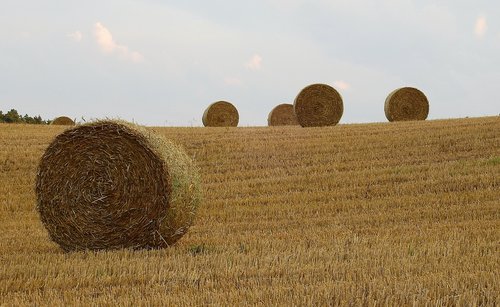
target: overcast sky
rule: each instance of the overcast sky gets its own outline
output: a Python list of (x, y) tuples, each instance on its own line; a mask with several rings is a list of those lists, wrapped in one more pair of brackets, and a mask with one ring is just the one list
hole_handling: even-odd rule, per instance
[(386, 120), (383, 109), (385, 97), (394, 89), (406, 85), (420, 88), (430, 98), (430, 119), (474, 116), (499, 115), (500, 108), (500, 1), (429, 0), (255, 0), (251, 1), (217, 0), (162, 1), (158, 0), (91, 0), (83, 1), (61, 0), (0, 0), (0, 110), (17, 109), (21, 114), (38, 115), (48, 119), (62, 114), (79, 119), (115, 117), (147, 125), (161, 125), (200, 126), (204, 109), (217, 99), (231, 101), (240, 111), (240, 126), (267, 125), (267, 115), (274, 106), (281, 103), (291, 103), (302, 88), (311, 83), (327, 83), (337, 88), (344, 98), (344, 114), (340, 123), (380, 122)]

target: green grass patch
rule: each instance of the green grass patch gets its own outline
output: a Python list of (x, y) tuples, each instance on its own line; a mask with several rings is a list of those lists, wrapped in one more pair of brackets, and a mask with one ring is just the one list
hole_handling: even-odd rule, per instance
[(494, 166), (500, 165), (500, 157), (493, 157), (489, 159), (485, 162), (489, 165), (496, 165)]
[(208, 247), (204, 244), (200, 244), (198, 245), (193, 245), (189, 247), (189, 252), (194, 256), (207, 253), (208, 251)]

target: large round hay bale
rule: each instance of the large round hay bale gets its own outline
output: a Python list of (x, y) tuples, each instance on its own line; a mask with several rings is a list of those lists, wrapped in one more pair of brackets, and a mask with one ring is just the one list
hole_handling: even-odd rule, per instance
[(425, 120), (427, 118), (429, 111), (429, 103), (427, 98), (423, 92), (415, 88), (409, 87), (403, 87), (405, 88), (400, 88), (390, 93), (385, 102), (384, 110), (386, 116), (389, 121)]
[(294, 110), (299, 124), (303, 127), (328, 126), (336, 125), (340, 120), (343, 114), (343, 103), (341, 95), (331, 86), (324, 84), (313, 84), (304, 88), (297, 96), (294, 102)]
[(239, 120), (239, 115), (237, 110), (234, 105), (226, 101), (219, 101), (211, 104), (205, 111), (202, 118), (203, 123), (205, 127), (237, 127)]
[(298, 121), (294, 112), (292, 104), (281, 104), (272, 109), (268, 116), (268, 125), (271, 126), (296, 125), (298, 125)]
[(50, 123), (53, 125), (66, 125), (71, 126), (75, 125), (75, 122), (70, 118), (65, 116), (61, 116), (56, 118)]
[(151, 132), (135, 125), (119, 121), (98, 121), (69, 129), (56, 137), (48, 147), (40, 161), (36, 178), (37, 211), (52, 240), (59, 244), (65, 251), (89, 249), (93, 250), (127, 248), (162, 248), (171, 245), (186, 233), (193, 220), (201, 196), (198, 171), (191, 160), (181, 148)]

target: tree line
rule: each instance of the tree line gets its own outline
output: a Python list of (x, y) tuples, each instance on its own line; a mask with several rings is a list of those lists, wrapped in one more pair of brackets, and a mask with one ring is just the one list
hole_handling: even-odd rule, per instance
[(0, 123), (21, 123), (30, 124), (50, 124), (51, 120), (46, 120), (42, 119), (40, 115), (36, 116), (33, 117), (26, 114), (23, 116), (19, 114), (17, 110), (13, 109), (11, 109), (11, 110), (4, 114), (0, 109)]

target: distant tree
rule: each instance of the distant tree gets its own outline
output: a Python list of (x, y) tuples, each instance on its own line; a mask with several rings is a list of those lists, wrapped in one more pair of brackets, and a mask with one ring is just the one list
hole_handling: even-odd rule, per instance
[(34, 119), (26, 114), (22, 117), (22, 121), (25, 123), (30, 124), (34, 124)]
[(19, 115), (17, 111), (18, 110), (12, 109), (6, 113), (4, 117), (6, 123), (17, 123), (22, 122), (22, 119)]
[(51, 120), (43, 120), (40, 115), (33, 117), (32, 117), (27, 114), (23, 115), (25, 116), (20, 116), (17, 110), (13, 109), (11, 109), (11, 110), (4, 114), (1, 110), (0, 113), (0, 123), (16, 123), (37, 124), (50, 124)]
[(34, 124), (48, 124), (45, 121), (44, 122), (39, 114), (38, 116), (36, 116), (33, 118), (34, 122)]

